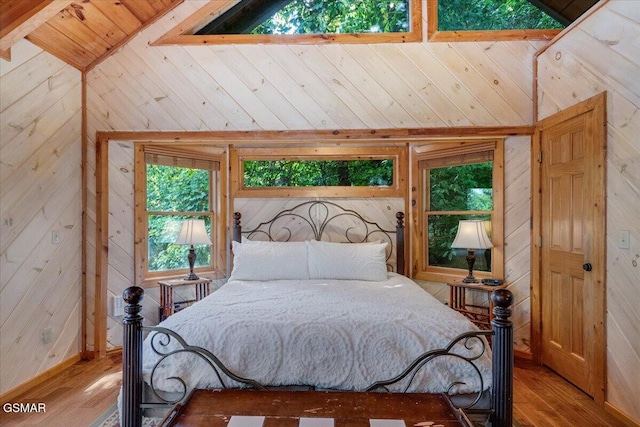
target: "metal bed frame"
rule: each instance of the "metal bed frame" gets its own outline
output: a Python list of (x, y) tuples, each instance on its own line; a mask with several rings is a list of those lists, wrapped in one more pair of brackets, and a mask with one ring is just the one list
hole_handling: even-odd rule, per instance
[[(175, 354), (186, 352), (194, 354), (206, 362), (216, 376), (223, 388), (227, 387), (221, 375), (246, 386), (263, 389), (268, 388), (251, 379), (244, 378), (230, 371), (214, 354), (203, 348), (189, 344), (177, 333), (166, 328), (156, 326), (142, 327), (141, 302), (144, 296), (144, 289), (135, 286), (126, 289), (123, 294), (125, 305), (123, 352), (123, 375), (121, 423), (122, 427), (138, 427), (142, 425), (143, 408), (169, 407), (188, 398), (189, 386), (180, 378), (171, 378), (181, 384), (182, 392), (176, 397), (168, 398), (154, 387), (153, 380), (155, 369), (166, 359)], [(508, 427), (512, 426), (513, 408), (513, 325), (510, 319), (513, 294), (504, 288), (493, 292), (494, 312), (492, 330), (463, 333), (450, 342), (445, 348), (428, 351), (417, 358), (401, 373), (393, 378), (375, 382), (362, 392), (387, 391), (387, 386), (407, 379), (406, 391), (419, 370), (430, 361), (442, 357), (453, 357), (473, 365), (482, 385), (481, 373), (474, 363), (488, 349), (487, 338), (492, 342), (492, 381), (487, 402), (482, 390), (463, 403), (450, 398), (461, 422), (473, 425), (469, 419), (475, 414), (488, 416), (492, 427)], [(274, 224), (292, 220), (309, 227), (315, 239), (320, 240), (329, 225), (337, 219), (345, 216), (358, 225), (346, 228), (343, 236), (347, 242), (364, 242), (381, 238), (394, 244), (390, 236), (395, 234), (396, 272), (404, 274), (404, 215), (401, 211), (396, 214), (397, 224), (395, 230), (386, 230), (374, 222), (369, 221), (353, 210), (345, 209), (335, 203), (327, 201), (308, 201), (282, 211), (269, 220), (261, 223), (251, 230), (242, 231), (240, 212), (234, 213), (233, 239), (240, 242), (243, 234), (252, 237), (259, 235), (269, 240), (274, 240)], [(151, 341), (152, 350), (160, 357), (151, 374), (150, 392), (155, 403), (145, 402), (142, 368), (143, 332), (156, 332)], [(180, 349), (168, 351), (163, 349), (173, 339), (180, 344)], [(476, 348), (472, 355), (459, 353), (460, 344), (467, 349)], [(292, 237), (292, 229), (286, 225), (279, 230), (285, 230), (286, 241)], [(389, 249), (387, 256), (387, 264), (393, 252)], [(472, 346), (474, 342), (481, 345)]]

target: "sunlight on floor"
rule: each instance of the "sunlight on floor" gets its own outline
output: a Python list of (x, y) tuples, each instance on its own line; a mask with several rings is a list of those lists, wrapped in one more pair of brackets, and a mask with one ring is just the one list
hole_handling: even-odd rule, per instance
[(109, 374), (99, 379), (87, 387), (83, 392), (91, 393), (110, 388), (117, 387), (122, 379), (122, 373), (118, 372)]

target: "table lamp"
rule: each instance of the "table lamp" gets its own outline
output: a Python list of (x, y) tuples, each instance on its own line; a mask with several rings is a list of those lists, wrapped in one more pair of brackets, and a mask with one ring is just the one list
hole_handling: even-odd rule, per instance
[(211, 245), (211, 241), (206, 231), (204, 219), (186, 219), (183, 223), (181, 231), (174, 244), (185, 245), (190, 245), (188, 257), (189, 267), (189, 274), (183, 279), (188, 280), (198, 280), (199, 278), (194, 272), (194, 268), (196, 257), (194, 245), (201, 244)]
[(468, 276), (462, 280), (465, 283), (477, 283), (478, 281), (473, 275), (473, 268), (475, 261), (475, 249), (487, 249), (493, 247), (492, 243), (487, 234), (485, 225), (483, 220), (459, 220), (458, 231), (452, 244), (452, 248), (466, 248), (468, 252), (467, 251)]

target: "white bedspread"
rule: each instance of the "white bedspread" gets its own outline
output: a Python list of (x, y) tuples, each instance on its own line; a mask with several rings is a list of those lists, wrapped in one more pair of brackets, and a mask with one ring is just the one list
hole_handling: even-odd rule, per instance
[[(165, 320), (161, 325), (177, 332), (190, 344), (206, 348), (216, 355), (231, 371), (241, 376), (254, 379), (264, 385), (311, 385), (330, 389), (361, 390), (378, 380), (391, 378), (401, 372), (408, 364), (425, 351), (445, 347), (451, 339), (463, 332), (476, 329), (463, 316), (445, 306), (406, 277), (389, 272), (389, 280), (381, 282), (312, 280), (302, 282), (291, 280), (262, 282), (248, 281), (231, 281), (203, 300)], [(466, 381), (467, 385), (458, 387), (454, 392), (463, 393), (480, 389), (480, 382), (472, 367), (451, 357), (430, 361), (408, 390), (424, 392), (443, 392), (455, 381)], [(178, 354), (169, 358), (159, 366), (154, 376), (154, 384), (160, 390), (179, 391), (178, 382), (167, 378), (179, 376), (192, 387), (221, 387), (210, 368), (186, 354)], [(148, 337), (144, 345), (144, 377), (148, 383), (150, 370), (159, 358), (151, 350)], [(484, 389), (490, 384), (490, 352), (476, 362), (484, 378)], [(223, 378), (228, 385), (235, 382)]]

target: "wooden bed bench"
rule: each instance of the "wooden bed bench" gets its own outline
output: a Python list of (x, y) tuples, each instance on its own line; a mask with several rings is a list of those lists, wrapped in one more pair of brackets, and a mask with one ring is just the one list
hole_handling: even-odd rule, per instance
[(237, 389), (211, 390), (198, 389), (194, 391), (183, 405), (176, 405), (159, 426), (198, 426), (277, 427), (392, 427), (421, 425), (422, 426), (465, 426), (461, 412), (455, 409), (444, 395), (436, 394), (394, 393), (370, 393), (335, 391), (285, 391)]

